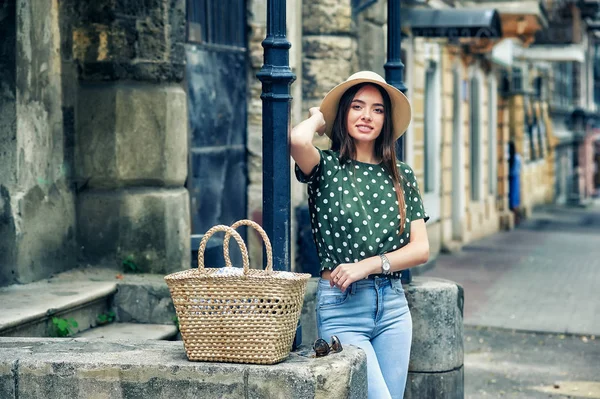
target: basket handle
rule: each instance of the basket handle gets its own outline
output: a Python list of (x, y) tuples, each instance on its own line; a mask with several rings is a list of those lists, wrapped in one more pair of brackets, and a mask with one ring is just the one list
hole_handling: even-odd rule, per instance
[[(235, 222), (230, 228), (235, 229), (242, 225), (246, 225), (251, 227), (255, 229), (261, 236), (266, 249), (267, 261), (267, 265), (265, 270), (271, 272), (273, 269), (273, 261), (272, 248), (270, 240), (268, 236), (261, 226), (257, 223), (251, 220), (246, 219)], [(228, 261), (229, 253), (229, 243), (230, 235), (229, 230), (225, 236), (224, 243), (224, 256)]]
[(198, 270), (203, 270), (205, 266), (204, 263), (204, 254), (208, 240), (215, 232), (222, 231), (227, 232), (226, 238), (224, 242), (224, 248), (226, 248), (224, 255), (225, 255), (226, 267), (233, 267), (229, 255), (229, 239), (232, 234), (238, 245), (242, 254), (244, 275), (247, 275), (249, 268), (248, 252), (245, 243), (239, 234), (231, 227), (224, 225), (216, 225), (207, 231), (204, 235), (201, 241), (198, 252)]

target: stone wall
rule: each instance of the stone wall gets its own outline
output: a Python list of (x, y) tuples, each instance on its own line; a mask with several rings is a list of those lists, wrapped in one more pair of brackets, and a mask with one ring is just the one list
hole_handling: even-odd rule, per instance
[(304, 57), (302, 61), (303, 77), (303, 109), (307, 111), (310, 107), (319, 106), (325, 94), (335, 86), (353, 73), (357, 71), (358, 67), (356, 29), (352, 16), (351, 0), (303, 0), (303, 35), (302, 40)]
[(185, 2), (181, 0), (136, 3), (103, 1), (86, 4), (73, 0), (59, 2), (17, 2), (16, 9), (10, 9), (11, 2), (0, 2), (3, 18), (2, 44), (4, 71), (0, 83), (3, 106), (0, 118), (2, 149), (0, 192), (0, 285), (37, 280), (77, 265), (77, 259), (94, 264), (105, 262), (119, 266), (126, 257), (134, 261), (140, 270), (159, 272), (178, 270), (189, 265), (189, 198), (183, 187), (187, 172), (187, 117), (184, 91), (182, 87)]
[(74, 79), (73, 70), (62, 64), (64, 41), (61, 16), (65, 7), (57, 2), (32, 2), (24, 1), (0, 2), (3, 16), (1, 37), (3, 73), (0, 77), (0, 95), (2, 102), (0, 120), (0, 142), (2, 150), (0, 184), (0, 285), (30, 282), (75, 266), (76, 256), (75, 199), (70, 180), (73, 168), (73, 113), (72, 84), (68, 82)]
[(64, 3), (73, 12), (73, 24), (69, 33), (71, 57), (78, 64), (80, 85), (77, 92), (75, 180), (78, 192), (77, 211), (78, 236), (81, 260), (91, 264), (105, 263), (120, 267), (125, 259), (135, 264), (138, 271), (165, 273), (190, 267), (190, 249), (189, 194), (183, 187), (187, 176), (188, 134), (186, 94), (181, 84), (184, 76), (185, 0), (134, 2), (115, 2), (108, 0), (84, 3), (72, 0)]
[[(360, 50), (358, 45), (357, 28), (356, 24), (352, 17), (352, 7), (351, 0), (304, 0), (302, 11), (303, 18), (302, 45), (303, 56), (302, 63), (303, 80), (302, 89), (302, 109), (307, 114), (310, 107), (318, 107), (326, 93), (359, 69)], [(315, 135), (313, 142), (318, 148), (327, 149), (331, 144), (329, 137)], [(306, 191), (305, 186), (302, 191)]]
[(19, 276), (14, 276), (15, 270), (9, 266), (16, 265), (17, 261), (15, 248), (17, 231), (14, 219), (17, 215), (13, 212), (11, 205), (11, 193), (15, 188), (17, 167), (16, 160), (18, 155), (17, 148), (16, 98), (16, 39), (17, 35), (16, 26), (16, 9), (15, 2), (10, 0), (1, 0), (0, 5), (0, 63), (0, 168), (1, 172), (0, 177), (0, 286), (8, 284), (17, 280)]

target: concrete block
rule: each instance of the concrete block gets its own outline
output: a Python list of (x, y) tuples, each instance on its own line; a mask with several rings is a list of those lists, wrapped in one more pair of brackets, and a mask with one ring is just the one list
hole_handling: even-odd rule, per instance
[[(443, 279), (419, 277), (414, 277), (412, 283), (404, 288), (405, 290), (413, 321), (413, 337), (409, 372), (445, 372), (456, 369), (462, 366), (464, 362), (463, 337), (463, 315), (464, 295), (462, 287), (453, 282)], [(429, 397), (423, 395), (419, 397)]]
[(355, 42), (353, 38), (349, 37), (323, 36), (308, 36), (303, 39), (303, 50), (307, 58), (314, 59), (340, 59), (349, 61), (353, 58), (355, 47)]
[(405, 391), (404, 399), (420, 399), (424, 398), (431, 399), (464, 399), (464, 367), (458, 369), (440, 373), (421, 373), (409, 372), (407, 383)]
[(145, 81), (180, 81), (184, 78), (185, 53), (183, 45), (185, 41), (185, 0), (149, 0), (142, 2), (102, 0), (81, 4), (77, 1), (69, 0), (65, 8), (74, 8), (77, 23), (73, 30), (72, 40), (73, 55), (80, 69), (80, 79), (101, 81), (114, 80)]
[(173, 323), (176, 313), (172, 301), (169, 290), (162, 276), (155, 276), (160, 278), (160, 280), (135, 283), (125, 282), (118, 285), (117, 291), (113, 299), (113, 305), (117, 318), (121, 322), (153, 323), (160, 324), (169, 324)]
[(82, 192), (78, 198), (78, 235), (83, 259), (93, 264), (104, 262), (122, 267), (122, 262), (127, 259), (135, 264), (138, 272), (146, 272), (164, 274), (189, 268), (190, 264), (190, 246), (189, 197), (186, 189), (139, 189), (133, 188), (113, 191), (95, 190)]
[(316, 385), (312, 378), (311, 371), (307, 369), (297, 370), (284, 364), (280, 366), (283, 369), (275, 374), (267, 369), (250, 369), (248, 375), (248, 393), (247, 398), (252, 399), (264, 398), (283, 399), (299, 399), (315, 397)]
[(304, 0), (302, 4), (303, 34), (312, 34), (351, 33), (354, 27), (352, 16), (352, 9), (351, 0)]
[[(307, 56), (303, 62), (303, 96), (307, 99), (322, 99), (324, 95), (342, 80), (348, 77), (354, 72), (352, 59), (331, 57), (332, 55), (340, 52), (346, 49), (354, 51), (352, 46), (356, 46), (355, 39), (340, 37), (334, 37), (339, 46), (337, 51), (332, 47), (311, 47), (318, 42), (304, 40), (311, 50), (310, 57), (306, 46), (304, 46)], [(318, 56), (324, 48), (330, 49), (321, 57)]]
[(76, 161), (77, 181), (82, 185), (93, 188), (115, 188), (125, 186), (147, 185), (160, 186), (183, 186), (187, 175), (188, 137), (186, 94), (180, 86), (106, 84), (102, 86), (83, 85), (80, 90), (77, 120)]
[(29, 189), (8, 190), (0, 186), (0, 266), (0, 286), (21, 283), (27, 283), (48, 277), (55, 273), (70, 269), (76, 265), (75, 216), (74, 196), (64, 179), (54, 182), (40, 178), (40, 182)]
[(346, 346), (343, 352), (316, 359), (312, 355), (312, 351), (306, 350), (292, 353), (285, 362), (269, 366), (217, 363), (189, 362), (186, 358), (182, 343), (161, 341), (112, 341), (77, 339), (0, 339), (0, 381), (4, 381), (7, 393), (16, 387), (15, 395), (22, 399), (35, 399), (44, 397), (115, 398), (207, 398), (329, 398), (363, 398), (367, 397), (366, 358), (363, 351), (353, 346)]

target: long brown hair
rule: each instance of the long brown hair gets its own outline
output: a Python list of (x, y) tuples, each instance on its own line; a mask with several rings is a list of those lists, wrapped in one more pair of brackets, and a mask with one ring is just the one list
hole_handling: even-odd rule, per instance
[(364, 87), (368, 85), (375, 87), (381, 94), (384, 102), (384, 120), (381, 133), (375, 141), (374, 152), (375, 157), (382, 160), (383, 165), (387, 172), (391, 175), (395, 190), (400, 214), (399, 232), (402, 234), (404, 229), (406, 214), (404, 195), (397, 166), (394, 135), (393, 122), (391, 115), (392, 106), (390, 98), (387, 92), (379, 85), (370, 83), (362, 83), (354, 86), (347, 90), (342, 96), (340, 100), (336, 116), (332, 128), (332, 144), (331, 149), (334, 151), (339, 151), (340, 163), (344, 163), (348, 161), (356, 159), (356, 148), (354, 140), (348, 133), (347, 124), (347, 118), (351, 104), (357, 92)]

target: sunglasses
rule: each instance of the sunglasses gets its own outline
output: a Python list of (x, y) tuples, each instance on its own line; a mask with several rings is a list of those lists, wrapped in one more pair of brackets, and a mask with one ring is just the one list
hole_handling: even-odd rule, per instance
[(331, 340), (331, 345), (327, 343), (324, 339), (320, 338), (315, 341), (313, 345), (313, 348), (316, 354), (316, 357), (321, 357), (326, 356), (330, 353), (337, 353), (342, 351), (343, 349), (342, 345), (339, 339), (336, 335), (332, 335)]

